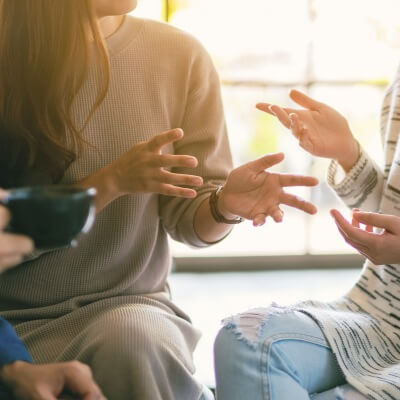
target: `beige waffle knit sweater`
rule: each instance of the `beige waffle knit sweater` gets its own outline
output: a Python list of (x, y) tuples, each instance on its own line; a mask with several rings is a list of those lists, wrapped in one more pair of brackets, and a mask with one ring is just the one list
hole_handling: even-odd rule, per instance
[[(92, 365), (96, 377), (109, 399), (198, 399), (202, 388), (193, 378), (192, 352), (199, 336), (184, 314), (171, 303), (167, 284), (170, 262), (167, 235), (195, 247), (207, 246), (196, 235), (193, 226), (194, 215), (200, 203), (208, 196), (215, 182), (224, 181), (232, 165), (224, 120), (218, 78), (210, 58), (199, 43), (186, 33), (162, 23), (127, 17), (118, 31), (107, 40), (111, 59), (111, 84), (107, 97), (95, 114), (84, 132), (84, 139), (91, 143), (66, 172), (63, 183), (77, 182), (115, 160), (134, 145), (168, 129), (182, 127), (186, 136), (166, 151), (197, 156), (200, 165), (194, 170), (183, 169), (178, 172), (194, 173), (203, 177), (205, 184), (199, 188), (197, 199), (166, 198), (153, 194), (137, 194), (125, 196), (113, 202), (100, 213), (91, 232), (80, 239), (78, 247), (50, 252), (0, 276), (0, 314), (12, 322), (37, 361), (44, 362), (77, 358)], [(85, 120), (97, 92), (94, 73), (88, 79), (76, 102), (76, 117), (79, 122)]]

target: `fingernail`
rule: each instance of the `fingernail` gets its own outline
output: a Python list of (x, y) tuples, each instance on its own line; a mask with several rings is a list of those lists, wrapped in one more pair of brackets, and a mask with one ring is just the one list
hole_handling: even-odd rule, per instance
[(257, 220), (253, 221), (253, 226), (255, 227), (259, 227), (263, 225), (263, 221), (261, 220)]

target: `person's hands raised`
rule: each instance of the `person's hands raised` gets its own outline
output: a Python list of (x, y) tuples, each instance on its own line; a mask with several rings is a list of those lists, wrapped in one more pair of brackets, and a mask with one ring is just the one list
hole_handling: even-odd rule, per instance
[(203, 182), (202, 177), (191, 175), (174, 173), (168, 170), (175, 167), (195, 168), (198, 163), (195, 157), (187, 155), (162, 154), (162, 148), (167, 145), (182, 139), (184, 132), (180, 129), (175, 129), (161, 133), (155, 136), (148, 141), (135, 144), (132, 148), (111, 164), (106, 169), (108, 180), (113, 188), (119, 195), (137, 193), (156, 193), (165, 195), (192, 198), (196, 196), (196, 190), (182, 186), (200, 186)]
[(299, 141), (300, 146), (313, 155), (337, 160), (347, 172), (356, 162), (359, 156), (359, 147), (357, 142), (353, 136), (347, 121), (341, 114), (331, 107), (315, 100), (303, 93), (297, 90), (292, 90), (290, 93), (290, 98), (304, 109), (300, 109), (288, 108), (268, 103), (258, 103), (256, 107), (261, 110), (277, 117), (282, 124), (287, 128), (291, 130), (294, 135)]
[(221, 212), (226, 215), (237, 215), (247, 219), (252, 220), (255, 226), (259, 226), (264, 224), (268, 216), (272, 217), (275, 222), (281, 222), (283, 217), (283, 212), (280, 208), (281, 203), (296, 208), (310, 214), (314, 214), (318, 211), (314, 205), (306, 201), (284, 191), (284, 187), (291, 186), (314, 186), (318, 184), (318, 180), (313, 177), (277, 173), (265, 171), (269, 168), (281, 162), (284, 158), (284, 153), (277, 153), (264, 156), (234, 169), (229, 175), (225, 185), (219, 197), (218, 206)]

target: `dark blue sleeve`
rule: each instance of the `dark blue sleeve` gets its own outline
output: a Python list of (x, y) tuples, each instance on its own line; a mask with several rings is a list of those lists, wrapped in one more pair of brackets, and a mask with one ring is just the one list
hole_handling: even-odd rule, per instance
[(32, 359), (28, 351), (22, 341), (18, 337), (12, 326), (8, 322), (2, 318), (0, 318), (0, 368), (7, 364), (11, 363), (15, 361), (21, 361), (32, 362)]

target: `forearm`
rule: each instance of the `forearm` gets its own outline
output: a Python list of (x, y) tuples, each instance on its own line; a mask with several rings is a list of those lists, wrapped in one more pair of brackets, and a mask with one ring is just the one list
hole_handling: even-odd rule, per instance
[[(207, 243), (215, 243), (219, 241), (229, 234), (233, 227), (233, 225), (216, 222), (210, 210), (209, 197), (201, 203), (196, 212), (194, 220), (194, 225), (195, 231), (201, 240)], [(225, 211), (223, 211), (224, 216), (228, 219), (232, 219), (237, 217)]]

